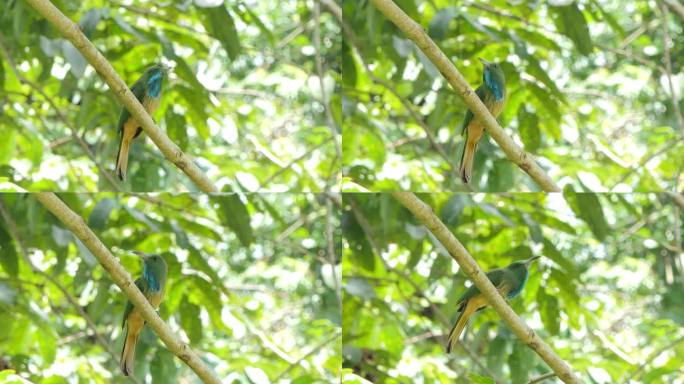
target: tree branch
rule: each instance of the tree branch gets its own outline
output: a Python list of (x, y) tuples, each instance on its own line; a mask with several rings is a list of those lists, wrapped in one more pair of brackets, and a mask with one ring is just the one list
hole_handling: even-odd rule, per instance
[(130, 275), (118, 262), (107, 248), (87, 225), (82, 217), (74, 212), (53, 193), (47, 193), (43, 192), (32, 195), (67, 227), (88, 249), (97, 259), (114, 281), (124, 292), (135, 306), (139, 309), (143, 317), (172, 353), (185, 362), (198, 376), (205, 383), (221, 384), (221, 382), (214, 372), (209, 368), (189, 346), (178, 339), (173, 331), (167, 326), (141, 292), (135, 285)]
[(392, 195), (418, 219), (434, 235), (457, 262), (485, 297), (490, 306), (494, 309), (520, 340), (524, 342), (540, 356), (558, 376), (562, 380), (567, 383), (578, 383), (582, 382), (575, 375), (570, 366), (563, 360), (531, 329), (524, 323), (510, 307), (489, 280), (473, 258), (464, 247), (434, 213), (431, 208), (410, 192), (393, 192)]
[(505, 133), (496, 120), (468, 84), (449, 59), (425, 32), (422, 27), (407, 15), (391, 0), (371, 0), (372, 4), (410, 38), (440, 71), (445, 78), (463, 99), (469, 108), (482, 123), (486, 130), (503, 150), (507, 157), (529, 175), (545, 192), (557, 192), (561, 190), (536, 162)]
[(145, 133), (149, 136), (165, 157), (183, 171), (202, 191), (210, 193), (220, 191), (213, 183), (176, 144), (172, 142), (164, 132), (160, 130), (141, 104), (132, 93), (127, 85), (118, 75), (106, 59), (79, 29), (78, 25), (74, 23), (68, 18), (48, 0), (26, 0), (32, 7), (48, 21), (66, 38), (77, 48), (100, 75), (114, 92), (115, 96), (121, 101), (131, 114), (141, 125)]

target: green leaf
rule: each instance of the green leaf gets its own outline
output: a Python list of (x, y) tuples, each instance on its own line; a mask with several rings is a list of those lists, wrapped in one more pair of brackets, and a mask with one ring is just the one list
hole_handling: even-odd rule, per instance
[(214, 282), (220, 282), (221, 280), (215, 270), (211, 267), (207, 261), (203, 256), (197, 249), (193, 247), (189, 247), (188, 263), (192, 266), (195, 270), (203, 272)]
[(513, 350), (508, 359), (508, 363), (511, 374), (511, 383), (518, 384), (526, 383), (528, 379), (528, 375), (533, 365), (534, 359), (532, 350), (526, 345), (518, 340), (517, 339), (513, 345)]
[(523, 219), (527, 225), (530, 237), (534, 242), (541, 243), (544, 239), (541, 228), (527, 213), (523, 213)]
[(520, 137), (524, 144), (525, 150), (534, 153), (541, 147), (541, 133), (539, 127), (539, 123), (537, 115), (528, 111), (526, 104), (521, 104), (518, 110), (518, 125)]
[(593, 193), (576, 193), (569, 184), (564, 190), (563, 194), (568, 204), (577, 216), (587, 223), (591, 231), (599, 241), (603, 241), (609, 233), (610, 230), (605, 218), (601, 204), (597, 195)]
[(19, 270), (18, 261), (18, 257), (14, 243), (9, 233), (5, 230), (4, 226), (0, 226), (0, 263), (7, 274), (12, 277), (17, 277)]
[(356, 63), (354, 58), (353, 53), (349, 45), (343, 40), (342, 48), (341, 53), (342, 77), (343, 82), (346, 87), (355, 88), (357, 83), (357, 70)]
[(414, 268), (418, 263), (421, 259), (423, 255), (423, 246), (424, 242), (422, 240), (414, 241), (414, 245), (415, 246), (411, 247), (411, 252), (410, 257), (406, 265), (406, 269), (410, 270)]
[(539, 289), (537, 298), (540, 306), (540, 315), (546, 331), (553, 335), (558, 335), (560, 328), (560, 316), (558, 299), (554, 296), (547, 295), (544, 289)]
[(79, 27), (88, 38), (90, 38), (95, 30), (101, 18), (102, 11), (98, 8), (92, 8), (85, 13), (80, 19), (78, 23)]
[(155, 355), (150, 362), (150, 372), (155, 379), (164, 382), (178, 382), (175, 380), (177, 373), (177, 368), (174, 362), (174, 355), (164, 348), (158, 348)]
[(98, 202), (91, 212), (88, 219), (88, 226), (95, 230), (104, 230), (106, 226), (109, 215), (111, 211), (117, 204), (114, 200), (108, 198), (104, 198)]
[(471, 373), (468, 374), (468, 378), (472, 383), (477, 384), (496, 384), (496, 382), (493, 378), (478, 375), (471, 372)]
[(435, 40), (442, 40), (446, 35), (449, 25), (450, 21), (458, 15), (457, 8), (455, 7), (447, 7), (439, 10), (433, 17), (430, 21), (429, 27), (428, 31), (430, 36)]
[(372, 272), (375, 268), (375, 256), (372, 248), (363, 230), (356, 220), (353, 213), (347, 210), (342, 216), (341, 223), (343, 235), (348, 242), (351, 253), (351, 262), (359, 265), (366, 270)]
[(487, 350), (487, 354), (486, 359), (487, 365), (495, 374), (500, 375), (502, 374), (504, 363), (506, 362), (507, 350), (507, 339), (499, 332), (495, 338), (489, 343)]
[(43, 361), (46, 366), (50, 366), (55, 360), (56, 355), (57, 343), (56, 337), (49, 327), (39, 327), (35, 338), (37, 342), (40, 352)]
[(572, 279), (575, 279), (580, 275), (576, 268), (574, 264), (561, 254), (555, 246), (552, 241), (546, 238), (543, 238), (543, 248), (542, 253), (547, 257), (563, 268), (566, 273), (570, 275)]
[(464, 208), (469, 202), (466, 195), (460, 194), (456, 194), (451, 197), (441, 209), (440, 216), (443, 222), (448, 226), (457, 226), (459, 218)]
[(180, 310), (180, 319), (181, 325), (190, 340), (191, 343), (195, 344), (199, 343), (202, 337), (202, 325), (200, 317), (200, 308), (196, 305), (189, 302), (185, 296), (181, 301)]
[(241, 51), (240, 41), (233, 18), (223, 4), (217, 7), (201, 9), (201, 13), (203, 14), (204, 24), (209, 34), (217, 39), (221, 43), (229, 58), (235, 60), (239, 55)]
[(583, 55), (587, 56), (592, 52), (593, 46), (587, 23), (583, 14), (578, 7), (576, 1), (569, 5), (556, 7), (550, 7), (553, 17), (554, 22), (560, 33), (564, 34), (571, 39), (579, 52)]
[(366, 300), (373, 300), (376, 296), (374, 289), (372, 285), (368, 283), (367, 279), (360, 277), (352, 277), (347, 279), (344, 285), (345, 291), (351, 295), (360, 297)]
[(507, 159), (496, 159), (494, 163), (492, 171), (488, 179), (487, 188), (488, 191), (493, 192), (507, 191), (511, 189), (514, 184), (514, 173), (512, 162)]
[(527, 72), (545, 85), (557, 99), (565, 101), (565, 97), (556, 84), (554, 80), (551, 79), (546, 71), (541, 66), (538, 60), (532, 55), (527, 55), (526, 58), (527, 63), (526, 70)]
[(238, 194), (233, 193), (229, 194), (215, 195), (210, 198), (214, 203), (218, 205), (217, 215), (220, 219), (222, 223), (232, 230), (233, 230), (243, 246), (247, 247), (254, 242), (254, 237), (250, 222), (250, 215), (245, 205)]
[(187, 150), (188, 146), (187, 123), (184, 116), (180, 114), (174, 112), (172, 108), (167, 108), (165, 116), (165, 120), (167, 127), (167, 131), (169, 136), (171, 140), (175, 143), (183, 150)]

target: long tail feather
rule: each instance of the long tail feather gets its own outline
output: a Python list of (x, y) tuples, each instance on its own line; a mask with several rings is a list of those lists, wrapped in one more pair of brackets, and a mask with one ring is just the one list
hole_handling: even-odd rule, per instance
[(137, 342), (140, 332), (131, 333), (127, 332), (124, 344), (120, 361), (120, 367), (124, 376), (129, 376), (133, 374), (134, 363), (135, 355), (135, 350)]
[(477, 147), (478, 141), (468, 134), (466, 129), (465, 143), (461, 159), (460, 164), (459, 174), (463, 182), (467, 184), (469, 183), (472, 177), (472, 172), (475, 152)]
[(477, 310), (476, 305), (471, 305), (471, 302), (469, 300), (464, 307), (451, 330), (448, 339), (447, 348), (446, 350), (449, 354), (455, 347), (464, 328), (472, 314)]
[(122, 135), (117, 155), (116, 166), (116, 173), (120, 180), (125, 181), (126, 177), (128, 158), (129, 154), (130, 142), (131, 140), (123, 135)]

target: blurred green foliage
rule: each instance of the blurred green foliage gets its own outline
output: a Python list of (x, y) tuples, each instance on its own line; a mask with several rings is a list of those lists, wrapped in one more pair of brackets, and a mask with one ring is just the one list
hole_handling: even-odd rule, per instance
[[(592, 191), (639, 191), (670, 190), (684, 186), (681, 170), (684, 163), (684, 127), (677, 123), (672, 105), (673, 96), (680, 109), (684, 109), (682, 67), (684, 63), (684, 45), (681, 38), (683, 22), (672, 12), (667, 24), (673, 45), (669, 46), (675, 95), (671, 92), (665, 75), (663, 17), (658, 2), (603, 0), (514, 2), (506, 0), (470, 1), (434, 0), (400, 0), (397, 5), (423, 27), (474, 89), (482, 82), (482, 67), (477, 57), (501, 62), (506, 76), (508, 95), (506, 107), (499, 119), (506, 132), (525, 148), (560, 186)], [(456, 174), (463, 144), (460, 128), (467, 109), (463, 101), (416, 45), (367, 1), (343, 0), (342, 5), (349, 30), (341, 48), (344, 125), (343, 188), (347, 191), (376, 191), (404, 189), (427, 192), (465, 190)], [(477, 191), (536, 191), (540, 188), (508, 159), (492, 139), (485, 137), (479, 144), (472, 188)]]
[[(341, 334), (339, 305), (335, 291), (335, 277), (340, 278), (339, 263), (330, 261), (328, 253), (326, 196), (311, 194), (202, 195), (186, 194), (129, 195), (102, 193), (96, 195), (78, 194), (59, 195), (71, 208), (85, 219), (89, 226), (134, 277), (141, 275), (141, 262), (130, 250), (161, 254), (169, 266), (169, 281), (159, 315), (228, 383), (265, 383), (288, 379), (292, 382), (332, 382), (339, 375)], [(0, 366), (21, 372), (22, 377), (38, 383), (66, 382), (58, 377), (91, 382), (126, 382), (120, 374), (118, 363), (122, 341), (121, 328), (123, 311), (127, 298), (81, 242), (29, 194), (3, 194), (0, 201), (0, 285)], [(137, 349), (136, 375), (143, 381), (148, 372), (155, 382), (181, 382), (194, 379), (194, 373), (163, 346), (151, 329), (145, 328)], [(332, 214), (333, 239), (338, 239), (339, 217)], [(104, 342), (98, 339), (86, 322), (86, 317), (92, 321)], [(42, 273), (33, 273), (27, 259)], [(75, 302), (70, 303), (62, 287)], [(228, 219), (243, 214), (242, 220)]]
[[(174, 67), (166, 84), (161, 105), (152, 117), (176, 144), (195, 161), (222, 190), (225, 185), (236, 191), (321, 191), (338, 182), (339, 165), (333, 141), (341, 139), (341, 134), (334, 135), (325, 118), (315, 57), (320, 54), (326, 103), (339, 104), (339, 96), (333, 95), (339, 71), (335, 62), (340, 48), (339, 28), (327, 12), (316, 18), (309, 3), (299, 1), (267, 2), (254, 0), (151, 3), (147, 1), (72, 1), (56, 1), (56, 6), (79, 26), (129, 86), (153, 63), (162, 61)], [(178, 168), (166, 161), (150, 140), (134, 140), (128, 184), (115, 186), (94, 163), (99, 163), (107, 173), (112, 171), (118, 145), (116, 126), (121, 106), (112, 92), (76, 49), (24, 1), (11, 0), (0, 3), (0, 100), (0, 190), (24, 190), (98, 191), (102, 190), (163, 191), (198, 190)], [(321, 48), (316, 50), (313, 35), (320, 28)]]
[[(540, 254), (541, 260), (531, 269), (529, 281), (520, 298), (509, 301), (514, 310), (560, 357), (569, 363), (585, 383), (668, 383), (681, 377), (684, 352), (684, 306), (684, 265), (681, 226), (684, 215), (667, 194), (596, 194), (576, 193), (568, 190), (562, 194), (419, 194), (485, 270), (506, 266), (513, 261)], [(548, 366), (513, 334), (491, 309), (476, 314), (465, 331), (463, 345), (448, 357), (445, 352), (446, 338), (456, 316), (456, 301), (470, 283), (438, 240), (389, 194), (343, 194), (345, 209), (342, 218), (343, 246), (343, 373), (346, 382), (400, 383), (410, 382), (468, 383), (473, 382), (524, 383), (549, 371)]]

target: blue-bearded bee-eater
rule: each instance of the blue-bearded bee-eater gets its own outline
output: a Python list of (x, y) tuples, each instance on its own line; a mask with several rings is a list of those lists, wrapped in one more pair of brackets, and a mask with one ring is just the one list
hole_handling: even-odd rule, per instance
[[(157, 109), (160, 103), (163, 81), (167, 74), (168, 68), (161, 64), (157, 64), (147, 69), (140, 79), (134, 83), (130, 90), (150, 115)], [(128, 163), (129, 151), (132, 140), (140, 135), (143, 130), (141, 126), (124, 106), (121, 111), (117, 127), (120, 137), (120, 141), (116, 163), (116, 173), (120, 180), (125, 181), (126, 177)]]
[[(167, 264), (161, 256), (134, 251), (135, 254), (143, 257), (143, 275), (139, 278), (135, 280), (135, 284), (155, 309), (158, 309), (163, 297), (164, 293), (167, 275)], [(135, 355), (135, 350), (138, 339), (145, 324), (145, 320), (138, 309), (130, 300), (127, 303), (123, 317), (122, 328), (126, 326), (125, 337), (120, 362), (120, 367), (124, 375), (128, 376), (133, 374), (133, 370)]]
[[(494, 269), (486, 273), (487, 277), (505, 299), (510, 299), (520, 294), (524, 287), (528, 279), (529, 273), (529, 268), (532, 262), (540, 258), (539, 255), (525, 260), (516, 261), (504, 268)], [(488, 304), (486, 298), (474, 284), (459, 298), (457, 303), (458, 307), (459, 315), (456, 322), (450, 331), (446, 350), (449, 354), (456, 345), (461, 334), (470, 317), (476, 312), (485, 308)]]
[[(476, 89), (475, 93), (485, 105), (493, 116), (497, 118), (503, 109), (506, 98), (505, 78), (502, 69), (498, 63), (491, 63), (484, 59), (480, 58), (480, 61), (484, 64), (483, 79), (483, 84)], [(474, 117), (473, 112), (469, 109), (466, 114), (462, 127), (463, 133), (465, 137), (465, 143), (460, 163), (459, 175), (464, 183), (468, 184), (472, 178), (473, 163), (477, 145), (484, 133), (484, 127), (479, 119)]]

